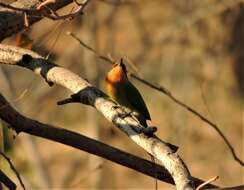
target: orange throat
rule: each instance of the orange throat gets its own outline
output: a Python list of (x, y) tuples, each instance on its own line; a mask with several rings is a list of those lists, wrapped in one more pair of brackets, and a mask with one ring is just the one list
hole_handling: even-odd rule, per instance
[(110, 70), (108, 74), (107, 73), (106, 82), (107, 82), (113, 85), (114, 84), (122, 83), (127, 81), (128, 80), (126, 75), (122, 69), (121, 67), (115, 67), (111, 70)]

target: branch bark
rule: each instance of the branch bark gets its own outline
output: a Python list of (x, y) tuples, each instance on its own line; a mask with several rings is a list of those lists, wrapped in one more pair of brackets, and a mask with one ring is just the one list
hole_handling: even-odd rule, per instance
[(174, 180), (177, 189), (195, 189), (192, 183), (192, 178), (189, 171), (183, 161), (175, 151), (170, 148), (169, 143), (164, 142), (156, 136), (150, 137), (139, 133), (134, 129), (140, 129), (141, 126), (139, 122), (135, 120), (132, 116), (128, 115), (128, 117), (124, 118), (120, 115), (124, 112), (122, 107), (114, 102), (104, 93), (77, 75), (66, 69), (58, 66), (56, 64), (49, 62), (37, 53), (17, 47), (4, 45), (0, 45), (0, 63), (22, 66), (23, 67), (31, 70), (35, 73), (41, 75), (50, 85), (54, 83), (70, 89), (78, 98), (80, 102), (94, 107), (106, 118), (121, 130), (128, 135), (130, 139), (136, 143), (142, 148), (159, 160), (168, 171)]
[[(0, 118), (9, 123), (13, 130), (14, 130), (18, 133), (22, 132), (64, 144), (69, 146), (101, 157), (109, 160), (116, 163), (135, 170), (149, 176), (153, 177), (157, 176), (157, 180), (158, 179), (167, 183), (174, 184), (174, 182), (168, 171), (163, 167), (150, 161), (141, 158), (118, 149), (110, 146), (98, 141), (77, 133), (64, 129), (45, 124), (39, 122), (26, 117), (17, 112), (14, 108), (12, 108), (8, 101), (0, 94)], [(197, 178), (193, 178), (194, 186), (198, 186), (205, 182)], [(204, 188), (217, 188), (217, 186), (211, 184), (207, 184)]]
[[(6, 8), (0, 8), (0, 41), (14, 34), (15, 34), (25, 28), (25, 18), (24, 13), (25, 12)], [(28, 17), (28, 21), (29, 25), (30, 25), (42, 19), (44, 15), (40, 13), (38, 17), (38, 12), (35, 8), (40, 4), (40, 0), (19, 0), (11, 4), (12, 7), (29, 10), (29, 14), (28, 11), (26, 13)], [(73, 0), (59, 0), (59, 1), (53, 4), (47, 6), (52, 10), (55, 11), (73, 2)], [(32, 12), (36, 14), (35, 16), (34, 16), (30, 14)]]

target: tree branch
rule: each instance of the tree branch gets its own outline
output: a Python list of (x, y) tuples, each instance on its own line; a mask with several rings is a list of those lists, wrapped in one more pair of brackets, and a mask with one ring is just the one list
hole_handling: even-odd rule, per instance
[[(0, 185), (0, 187), (2, 182), (9, 190), (15, 190), (16, 189), (16, 185), (5, 173), (4, 174), (0, 168), (0, 183), (1, 181)], [(0, 188), (1, 190), (1, 186)]]
[[(9, 123), (12, 129), (18, 133), (22, 132), (64, 144), (72, 147), (101, 157), (116, 163), (132, 169), (142, 173), (149, 176), (153, 177), (157, 176), (157, 180), (158, 179), (167, 183), (174, 184), (174, 182), (168, 171), (160, 165), (156, 164), (156, 165), (152, 162), (141, 158), (118, 149), (110, 146), (98, 141), (77, 133), (61, 128), (56, 127), (33, 120), (26, 117), (17, 112), (0, 93), (0, 118)], [(193, 182), (196, 187), (205, 182), (197, 178), (193, 178)], [(216, 188), (217, 186), (211, 184), (207, 184), (204, 188)]]
[(40, 75), (50, 84), (58, 84), (69, 89), (76, 94), (77, 99), (84, 104), (92, 106), (117, 127), (130, 137), (129, 138), (150, 154), (159, 160), (168, 171), (173, 178), (177, 189), (195, 189), (192, 183), (192, 179), (189, 171), (183, 161), (175, 151), (170, 148), (169, 143), (164, 142), (156, 136), (149, 137), (135, 130), (136, 129), (141, 129), (141, 124), (130, 115), (125, 118), (120, 115), (125, 112), (122, 107), (113, 101), (104, 93), (77, 75), (66, 69), (58, 66), (56, 64), (49, 62), (36, 53), (25, 49), (0, 44), (0, 63), (16, 65), (32, 70), (35, 73)]
[(10, 159), (10, 158), (7, 157), (4, 153), (0, 151), (0, 155), (4, 157), (4, 158), (8, 163), (10, 166), (10, 167), (15, 174), (20, 183), (20, 184), (24, 190), (26, 190), (25, 186), (21, 178), (19, 173), (15, 167), (14, 166)]
[[(16, 10), (12, 10), (0, 9), (0, 41), (9, 36), (19, 31), (24, 28), (24, 22), (25, 18), (21, 11), (29, 11), (29, 14), (34, 11), (35, 14), (37, 10), (31, 10), (32, 7), (36, 7), (41, 3), (37, 0), (30, 1), (26, 0), (21, 0), (11, 4), (10, 8), (15, 6)], [(194, 109), (176, 98), (169, 90), (162, 86), (157, 84), (154, 84), (139, 77), (133, 73), (131, 73), (132, 78), (133, 78), (150, 87), (163, 93), (176, 103), (192, 113), (210, 126), (214, 128), (214, 129), (221, 137), (229, 148), (234, 159), (236, 161), (242, 166), (244, 166), (244, 162), (238, 157), (233, 146), (227, 138), (222, 132), (219, 128), (218, 125), (211, 121), (207, 118)], [(54, 11), (72, 2), (72, 0), (60, 0), (54, 4), (50, 5), (50, 9)], [(27, 19), (30, 25), (31, 24), (41, 19), (41, 17), (31, 17)], [(112, 61), (105, 56), (99, 55), (100, 58), (106, 61)], [(0, 2), (0, 6), (1, 5), (6, 7), (6, 5)], [(82, 44), (80, 39), (78, 39), (80, 43), (84, 46), (84, 43)], [(92, 48), (89, 49), (85, 43), (87, 49), (91, 50)], [(97, 55), (96, 51), (92, 51)]]
[(15, 7), (11, 5), (5, 4), (0, 2), (0, 6), (1, 6), (8, 9), (26, 14), (26, 16), (33, 16), (42, 17), (46, 17), (53, 20), (63, 20), (71, 18), (73, 18), (77, 15), (81, 15), (82, 14), (84, 9), (86, 6), (90, 1), (91, 0), (84, 0), (84, 3), (80, 4), (76, 10), (71, 13), (66, 14), (62, 15), (58, 15), (58, 13), (47, 6), (47, 4), (50, 4), (50, 2), (44, 2), (39, 5), (38, 6), (37, 8), (33, 9), (28, 9)]
[[(213, 122), (201, 114), (193, 108), (187, 105), (178, 99), (166, 88), (158, 84), (153, 83), (146, 80), (140, 77), (133, 73), (134, 72), (129, 71), (129, 75), (133, 78), (145, 85), (149, 86), (151, 88), (160, 92), (164, 94), (177, 104), (179, 105), (199, 118), (213, 128), (224, 141), (227, 146), (229, 149), (235, 161), (236, 161), (242, 166), (244, 166), (244, 162), (238, 157), (233, 146), (232, 146), (230, 142), (227, 138), (219, 128), (218, 125)], [(69, 35), (73, 38), (80, 43), (81, 46), (92, 52), (99, 58), (111, 64), (115, 63), (114, 62), (110, 57), (97, 53), (96, 50), (91, 47), (84, 42), (74, 34), (70, 32), (67, 32), (67, 35)]]
[(84, 9), (90, 0), (85, 0), (84, 4), (80, 5), (73, 13), (71, 13), (64, 15), (58, 15), (55, 11), (69, 4), (75, 2), (72, 0), (60, 0), (53, 4), (46, 6), (45, 5), (45, 10), (37, 10), (38, 5), (40, 5), (40, 1), (38, 0), (19, 0), (9, 5), (2, 3), (0, 3), (0, 7), (4, 7), (0, 9), (0, 41), (20, 31), (25, 28), (26, 17), (28, 21), (29, 26), (30, 25), (38, 21), (44, 17), (47, 17), (54, 20), (57, 20), (70, 18), (80, 14)]

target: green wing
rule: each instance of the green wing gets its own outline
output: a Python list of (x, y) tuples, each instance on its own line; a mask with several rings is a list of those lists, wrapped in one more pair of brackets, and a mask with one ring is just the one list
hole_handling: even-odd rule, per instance
[(127, 100), (129, 101), (130, 105), (143, 115), (145, 119), (150, 120), (151, 120), (151, 118), (149, 112), (145, 103), (140, 93), (132, 83), (128, 82), (123, 86), (127, 89), (124, 90), (126, 97)]

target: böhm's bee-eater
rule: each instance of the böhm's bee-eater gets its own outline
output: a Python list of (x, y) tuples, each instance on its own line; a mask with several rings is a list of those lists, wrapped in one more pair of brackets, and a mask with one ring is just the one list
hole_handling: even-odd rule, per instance
[[(122, 58), (120, 62), (113, 65), (113, 67), (108, 73), (106, 77), (106, 84), (108, 95), (115, 101), (125, 108), (125, 110), (134, 115), (140, 123), (142, 125), (148, 128), (144, 128), (143, 133), (149, 136), (152, 136), (157, 129), (156, 127), (148, 127), (146, 120), (151, 120), (151, 118), (149, 112), (145, 103), (140, 93), (134, 85), (128, 80), (126, 67), (123, 63), (123, 62)], [(178, 147), (169, 143), (165, 143), (168, 145), (176, 152), (178, 148)], [(155, 163), (154, 156), (150, 155), (153, 162)], [(156, 181), (156, 190), (157, 188), (157, 179)]]
[[(110, 97), (115, 101), (125, 108), (126, 111), (130, 112), (137, 118), (141, 125), (145, 127), (147, 127), (148, 126), (146, 120), (151, 120), (151, 118), (149, 112), (145, 103), (140, 93), (134, 85), (128, 80), (126, 67), (124, 64), (122, 58), (120, 62), (113, 65), (113, 67), (108, 73), (106, 77), (106, 83), (107, 91)], [(154, 127), (153, 131), (154, 133), (156, 129)]]

